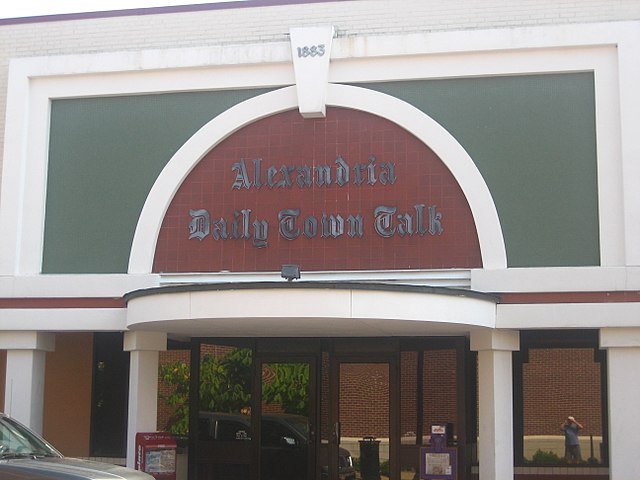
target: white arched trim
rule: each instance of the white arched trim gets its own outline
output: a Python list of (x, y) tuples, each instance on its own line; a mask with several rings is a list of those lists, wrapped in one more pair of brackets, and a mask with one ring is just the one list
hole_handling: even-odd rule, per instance
[[(328, 84), (327, 105), (361, 110), (388, 119), (414, 135), (435, 152), (455, 177), (468, 201), (476, 225), (484, 269), (506, 268), (506, 253), (502, 231), (496, 209), (487, 185), (469, 155), (449, 132), (427, 115), (404, 101), (382, 93), (358, 87), (334, 84)], [(262, 118), (298, 107), (295, 85), (267, 93), (240, 103), (210, 121), (194, 134), (173, 156), (155, 182), (144, 204), (133, 239), (128, 272), (132, 274), (146, 274), (151, 272), (158, 234), (166, 212), (177, 190), (191, 171), (208, 152), (223, 140), (244, 126)]]
[(365, 282), (297, 282), (265, 282), (182, 285), (139, 290), (125, 295), (127, 303), (127, 328), (131, 330), (161, 332), (187, 337), (209, 335), (213, 332), (222, 337), (246, 336), (251, 337), (275, 336), (300, 337), (404, 336), (437, 335), (463, 335), (474, 329), (495, 329), (497, 297), (472, 291), (422, 286), (394, 285)]

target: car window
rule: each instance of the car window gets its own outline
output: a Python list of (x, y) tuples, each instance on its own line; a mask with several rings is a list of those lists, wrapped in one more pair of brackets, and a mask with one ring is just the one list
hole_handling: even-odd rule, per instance
[(290, 427), (294, 429), (300, 436), (304, 438), (308, 438), (309, 434), (309, 423), (307, 417), (297, 416), (287, 416), (283, 417), (283, 421)]
[(283, 425), (269, 420), (263, 420), (261, 427), (261, 432), (262, 446), (281, 446), (286, 445), (293, 446), (297, 444), (296, 438), (291, 430)]
[(39, 437), (24, 427), (24, 426), (8, 417), (0, 417), (0, 457), (6, 457), (14, 455), (55, 456), (61, 455), (56, 450)]
[(243, 441), (252, 440), (248, 426), (241, 422), (230, 420), (217, 420), (217, 426), (216, 439), (220, 441)]

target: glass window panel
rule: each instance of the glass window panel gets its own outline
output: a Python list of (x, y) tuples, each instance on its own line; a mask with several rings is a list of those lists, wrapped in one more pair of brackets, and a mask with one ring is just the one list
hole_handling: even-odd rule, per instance
[(418, 417), (417, 413), (418, 401), (417, 395), (418, 375), (418, 352), (412, 351), (401, 352), (400, 365), (400, 418), (401, 426), (400, 430), (401, 440), (401, 445), (416, 445), (418, 427), (417, 425)]
[(317, 462), (320, 467), (322, 480), (327, 480), (329, 472), (329, 443), (331, 439), (331, 431), (329, 419), (329, 406), (330, 400), (329, 396), (330, 370), (329, 352), (323, 351), (321, 357), (321, 362), (319, 374), (320, 378), (320, 404), (319, 408), (320, 422), (319, 428), (320, 434), (320, 443), (318, 447), (318, 453)]
[(200, 403), (198, 441), (197, 480), (227, 480), (250, 477), (250, 467), (252, 455), (251, 407), (252, 353), (251, 349), (224, 345), (202, 344), (200, 355)]
[(455, 349), (440, 349), (438, 350), (424, 350), (423, 363), (423, 444), (428, 444), (430, 437), (431, 425), (435, 423), (449, 423), (452, 430), (450, 432), (453, 440), (457, 423), (457, 357)]
[[(538, 465), (563, 465), (569, 463), (591, 464), (596, 465), (601, 464), (603, 459), (602, 446), (603, 439), (601, 393), (601, 365), (594, 360), (594, 348), (537, 348), (529, 350), (528, 363), (523, 364), (523, 452), (525, 464)], [(583, 428), (579, 429), (580, 459), (568, 458), (565, 449), (565, 437), (561, 427), (568, 416), (572, 416)]]
[(311, 415), (310, 406), (310, 364), (303, 362), (284, 362), (282, 363), (267, 363), (262, 365), (262, 407), (260, 448), (261, 480), (307, 480), (310, 466), (309, 420)]
[(355, 467), (356, 478), (364, 480), (376, 480), (389, 478), (389, 410), (390, 406), (389, 385), (389, 363), (340, 363), (339, 385), (339, 422), (340, 426), (339, 461), (338, 469), (339, 475), (345, 477), (353, 474), (351, 464)]

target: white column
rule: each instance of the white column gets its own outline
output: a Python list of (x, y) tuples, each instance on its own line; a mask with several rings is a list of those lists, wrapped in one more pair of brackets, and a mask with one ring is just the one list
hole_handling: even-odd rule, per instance
[(607, 350), (609, 434), (609, 460), (610, 464), (609, 475), (610, 480), (640, 479), (640, 463), (637, 458), (640, 451), (640, 410), (637, 405), (640, 398), (640, 328), (605, 328), (600, 330), (600, 347)]
[(124, 341), (124, 350), (130, 352), (130, 367), (127, 442), (127, 466), (133, 468), (135, 464), (135, 437), (137, 432), (154, 432), (157, 428), (157, 408), (159, 351), (166, 350), (167, 337), (165, 333), (157, 332), (139, 332), (125, 332)]
[(519, 349), (519, 335), (518, 331), (496, 330), (484, 330), (471, 333), (471, 349), (478, 352), (479, 428), (479, 480), (512, 480), (514, 475), (513, 460), (513, 393), (512, 370), (512, 352)]
[(5, 413), (28, 426), (37, 432), (42, 434), (43, 422), (44, 387), (46, 352), (55, 350), (55, 335), (50, 333), (31, 331), (14, 331), (0, 333), (0, 349), (7, 350), (5, 394)]

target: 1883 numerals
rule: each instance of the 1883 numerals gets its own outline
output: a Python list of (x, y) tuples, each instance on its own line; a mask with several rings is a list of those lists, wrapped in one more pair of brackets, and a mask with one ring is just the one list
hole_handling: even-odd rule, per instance
[(321, 57), (325, 55), (325, 44), (317, 44), (319, 45), (306, 46), (297, 48), (298, 58), (316, 57)]

